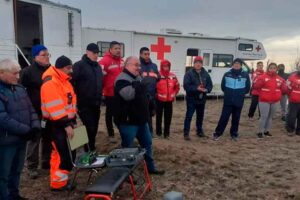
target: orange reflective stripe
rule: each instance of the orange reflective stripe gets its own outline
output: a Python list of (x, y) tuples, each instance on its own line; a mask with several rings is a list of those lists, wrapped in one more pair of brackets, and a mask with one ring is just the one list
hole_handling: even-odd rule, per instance
[(56, 99), (58, 100), (54, 100), (50, 102), (44, 103), (42, 103), (42, 106), (46, 107), (44, 108), (49, 108), (54, 107), (58, 105), (63, 105), (63, 101), (60, 99)]

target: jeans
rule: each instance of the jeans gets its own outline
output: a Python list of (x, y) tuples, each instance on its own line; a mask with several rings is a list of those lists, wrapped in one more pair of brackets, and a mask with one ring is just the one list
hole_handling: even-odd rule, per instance
[(138, 142), (139, 142), (140, 146), (146, 150), (145, 156), (145, 160), (147, 165), (147, 167), (150, 172), (155, 170), (154, 159), (153, 161), (152, 142), (152, 137), (150, 132), (148, 123), (144, 123), (146, 124), (138, 125), (119, 125), (119, 131), (121, 136), (122, 142), (122, 147), (124, 148), (128, 148), (132, 147), (135, 138), (137, 138)]
[(237, 137), (238, 135), (238, 130), (240, 118), (242, 107), (239, 107), (231, 105), (223, 105), (222, 113), (217, 126), (215, 130), (216, 135), (221, 136), (223, 133), (228, 123), (230, 116), (232, 116), (231, 126), (230, 131), (231, 136), (233, 137)]
[(196, 111), (196, 122), (197, 134), (199, 134), (203, 133), (202, 125), (203, 123), (204, 114), (205, 104), (196, 104), (192, 102), (186, 101), (187, 108), (186, 115), (184, 123), (184, 135), (189, 135), (190, 130), (190, 126), (192, 119), (193, 116), (195, 111)]
[(10, 145), (6, 145), (0, 146), (0, 199), (3, 200), (8, 200), (16, 198), (19, 194), (19, 190), (20, 176), (24, 165), (26, 148), (26, 144), (25, 142), (23, 143)]

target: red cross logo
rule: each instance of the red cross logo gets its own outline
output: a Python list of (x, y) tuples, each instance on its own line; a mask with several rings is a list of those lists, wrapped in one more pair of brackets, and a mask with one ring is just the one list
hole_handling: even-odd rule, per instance
[(164, 58), (164, 54), (166, 53), (170, 53), (171, 51), (171, 45), (165, 45), (165, 38), (162, 37), (158, 37), (157, 42), (157, 44), (152, 44), (151, 47), (151, 51), (153, 52), (157, 52), (157, 60), (163, 60)]
[(256, 48), (256, 49), (258, 53), (261, 49), (262, 48), (258, 45)]

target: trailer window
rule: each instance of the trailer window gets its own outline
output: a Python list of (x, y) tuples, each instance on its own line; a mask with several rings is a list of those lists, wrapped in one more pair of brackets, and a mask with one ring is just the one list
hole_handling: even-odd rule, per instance
[(210, 66), (210, 53), (203, 53), (203, 66)]
[(253, 51), (253, 45), (251, 44), (240, 43), (238, 49), (241, 51)]
[[(110, 42), (102, 41), (98, 41), (97, 43), (100, 51), (99, 53), (99, 57), (104, 57), (104, 55), (107, 54), (105, 53), (109, 51), (110, 46)], [(124, 55), (125, 47), (124, 43), (120, 43), (121, 45), (121, 56), (122, 58), (126, 55)]]
[(197, 49), (187, 49), (186, 64), (185, 63), (186, 67), (186, 71), (192, 67), (193, 67), (193, 61), (196, 56), (198, 56), (199, 50)]
[(231, 63), (233, 62), (233, 55), (227, 54), (213, 54), (213, 67), (218, 67), (227, 68), (231, 67)]
[(73, 47), (74, 43), (74, 39), (72, 38), (74, 38), (73, 31), (73, 13), (68, 13), (68, 22), (69, 38), (69, 43), (68, 43), (70, 47)]

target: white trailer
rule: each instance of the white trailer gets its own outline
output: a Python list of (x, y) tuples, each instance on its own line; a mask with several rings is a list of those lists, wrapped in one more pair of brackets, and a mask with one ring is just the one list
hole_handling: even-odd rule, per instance
[(0, 0), (0, 59), (7, 58), (11, 58), (18, 59), (22, 67), (26, 66), (31, 60), (31, 48), (33, 45), (38, 43), (43, 44), (48, 48), (51, 55), (50, 60), (53, 64), (58, 56), (65, 55), (69, 57), (74, 61), (77, 61), (81, 56), (82, 51), (81, 48), (81, 11), (78, 9), (44, 0)]
[[(123, 57), (134, 55), (138, 56), (140, 48), (145, 46), (149, 48), (151, 52), (151, 58), (153, 62), (159, 64), (162, 59), (167, 59), (171, 61), (172, 65), (172, 71), (178, 76), (182, 88), (183, 79), (186, 70), (192, 67), (194, 57), (200, 55), (204, 57), (204, 66), (211, 76), (214, 84), (213, 94), (217, 95), (221, 94), (220, 85), (223, 74), (228, 71), (234, 58), (240, 58), (245, 61), (254, 60), (261, 60), (266, 58), (266, 53), (262, 43), (252, 39), (248, 39), (229, 37), (222, 38), (199, 35), (183, 35), (178, 32), (173, 32), (177, 34), (159, 33), (151, 33), (131, 31), (115, 30), (99, 28), (83, 28), (82, 33), (82, 50), (89, 42), (94, 42), (98, 44), (100, 49), (100, 57), (102, 57), (109, 48), (109, 42), (115, 40), (122, 43)], [(251, 70), (245, 63), (242, 68), (247, 71)], [(180, 94), (184, 94), (183, 88), (180, 89)]]

